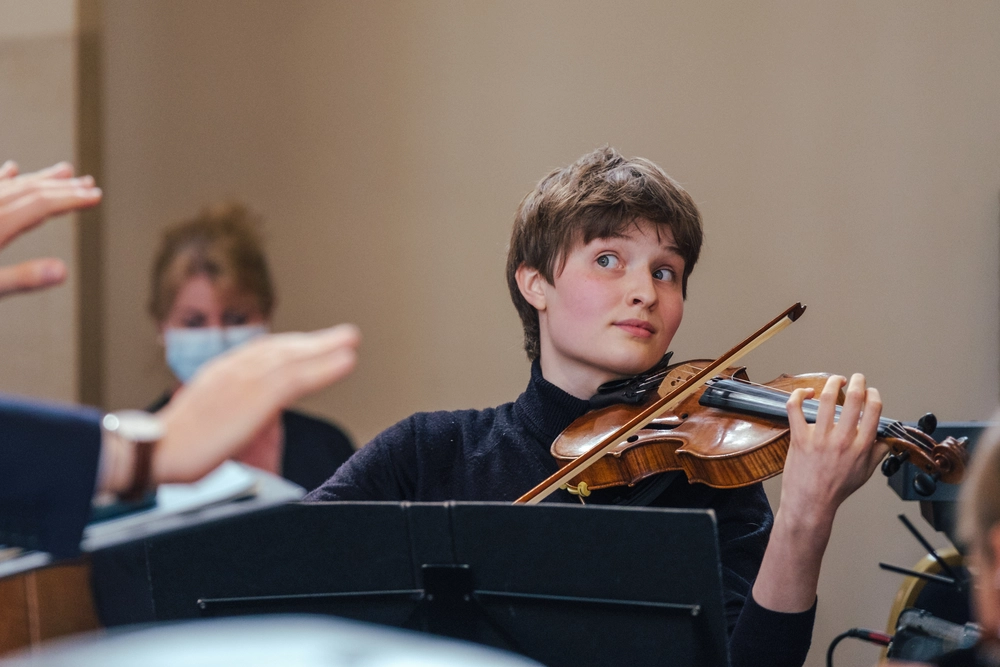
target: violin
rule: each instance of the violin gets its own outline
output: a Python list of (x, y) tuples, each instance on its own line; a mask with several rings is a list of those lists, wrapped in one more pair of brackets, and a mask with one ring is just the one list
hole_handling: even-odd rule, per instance
[[(682, 470), (689, 482), (720, 488), (737, 488), (768, 479), (782, 472), (790, 440), (785, 403), (795, 388), (813, 388), (818, 395), (830, 375), (815, 373), (793, 376), (783, 375), (765, 384), (751, 383), (744, 367), (728, 368), (675, 408), (651, 421), (643, 430), (617, 446), (567, 487), (585, 498), (592, 490), (621, 486), (631, 486), (663, 471)], [(884, 417), (879, 419), (878, 438), (889, 445), (894, 462), (884, 467), (894, 473), (903, 460), (910, 460), (924, 471), (919, 479), (918, 494), (931, 495), (939, 479), (951, 484), (960, 481), (965, 465), (964, 443), (950, 436), (939, 444), (921, 430)], [(562, 466), (576, 459), (636, 412), (636, 406), (618, 404), (592, 411), (575, 421), (553, 442), (551, 453)], [(661, 376), (666, 386), (673, 386), (702, 369), (711, 360), (694, 360), (671, 366)], [(815, 422), (819, 401), (805, 400), (803, 407), (807, 423)], [(925, 416), (924, 425), (932, 421)]]
[[(819, 395), (829, 374), (782, 375), (766, 384), (751, 383), (744, 367), (729, 365), (801, 315), (806, 307), (797, 304), (717, 360), (695, 360), (673, 365), (662, 363), (642, 376), (617, 383), (614, 392), (628, 401), (593, 410), (571, 424), (553, 443), (551, 451), (562, 469), (517, 500), (520, 504), (537, 502), (560, 487), (585, 498), (594, 490), (633, 486), (667, 471), (682, 471), (690, 483), (701, 483), (718, 488), (735, 488), (751, 485), (779, 474), (783, 468), (790, 438), (785, 403), (795, 388), (813, 388)], [(890, 452), (881, 469), (888, 476), (895, 473), (907, 459), (923, 471), (914, 480), (915, 491), (924, 496), (932, 494), (939, 480), (954, 484), (962, 479), (966, 462), (965, 439), (946, 438), (939, 443), (931, 437), (937, 419), (925, 414), (917, 428), (886, 418), (880, 418), (876, 437), (889, 446)], [(807, 422), (814, 423), (820, 401), (812, 399), (802, 405)]]

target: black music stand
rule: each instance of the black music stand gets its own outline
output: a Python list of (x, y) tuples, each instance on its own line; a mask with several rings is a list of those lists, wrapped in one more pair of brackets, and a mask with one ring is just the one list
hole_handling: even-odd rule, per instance
[(712, 666), (728, 664), (727, 637), (715, 520), (712, 511), (560, 505), (518, 506), (496, 503), (346, 503), (298, 504), (146, 542), (150, 578), (157, 620), (279, 612), (322, 613), (442, 634), (511, 650), (552, 666), (598, 664)]

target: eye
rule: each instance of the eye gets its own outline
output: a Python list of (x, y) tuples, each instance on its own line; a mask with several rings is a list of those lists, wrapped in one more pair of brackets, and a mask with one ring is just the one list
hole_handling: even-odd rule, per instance
[(675, 277), (675, 274), (673, 270), (669, 268), (660, 268), (652, 273), (653, 278), (660, 281), (673, 281)]
[(206, 317), (201, 313), (192, 313), (182, 318), (182, 326), (186, 328), (199, 328), (207, 326)]
[(222, 322), (223, 326), (241, 326), (247, 323), (249, 316), (245, 313), (228, 311), (223, 314)]
[(618, 268), (620, 265), (620, 261), (616, 256), (609, 254), (603, 254), (596, 258), (597, 264), (603, 268)]

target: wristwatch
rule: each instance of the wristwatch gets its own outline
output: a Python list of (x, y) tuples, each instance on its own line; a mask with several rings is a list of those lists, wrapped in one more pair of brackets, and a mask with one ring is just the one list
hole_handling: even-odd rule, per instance
[(128, 488), (117, 496), (124, 502), (133, 502), (142, 498), (149, 489), (150, 483), (152, 457), (155, 446), (165, 435), (165, 429), (162, 422), (157, 416), (147, 412), (136, 410), (125, 410), (106, 414), (102, 420), (103, 431), (114, 434), (134, 447), (132, 482)]

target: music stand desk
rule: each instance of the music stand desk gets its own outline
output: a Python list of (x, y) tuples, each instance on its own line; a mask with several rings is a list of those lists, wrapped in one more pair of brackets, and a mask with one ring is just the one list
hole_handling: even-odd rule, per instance
[(465, 639), (518, 652), (547, 665), (609, 664), (728, 665), (727, 639), (715, 518), (710, 510), (628, 508), (543, 504), (535, 506), (462, 502), (428, 503), (342, 502), (291, 505), (146, 542), (149, 574), (157, 620), (267, 613), (325, 613)]

